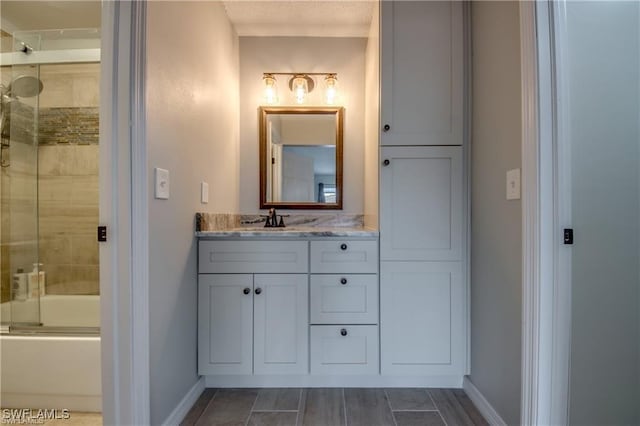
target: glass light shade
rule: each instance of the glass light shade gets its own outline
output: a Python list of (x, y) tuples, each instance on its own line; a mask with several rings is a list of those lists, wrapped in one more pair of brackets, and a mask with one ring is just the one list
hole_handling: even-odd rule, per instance
[(330, 105), (336, 104), (337, 99), (337, 79), (335, 75), (331, 74), (325, 78), (325, 102)]
[(296, 103), (301, 104), (305, 103), (307, 92), (308, 94), (308, 89), (307, 80), (303, 77), (299, 76), (294, 78), (292, 84), (292, 89), (295, 97)]
[(278, 102), (277, 87), (275, 78), (271, 75), (265, 75), (263, 78), (265, 85), (264, 97), (267, 104), (274, 104)]

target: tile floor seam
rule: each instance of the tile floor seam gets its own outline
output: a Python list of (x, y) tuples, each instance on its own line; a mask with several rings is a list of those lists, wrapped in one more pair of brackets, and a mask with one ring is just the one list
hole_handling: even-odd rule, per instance
[(274, 409), (270, 410), (266, 409), (254, 409), (250, 411), (253, 413), (273, 412), (279, 413), (281, 412), (285, 413), (289, 413), (298, 412), (298, 410), (280, 410)]
[(392, 408), (390, 399), (386, 390), (387, 389), (383, 389), (383, 393), (385, 398), (387, 402), (387, 405), (391, 413), (391, 417), (393, 421), (395, 426), (398, 426), (397, 421), (394, 414), (394, 410)]
[(244, 424), (246, 426), (248, 426), (249, 421), (253, 412), (253, 410), (255, 406), (257, 401), (260, 394), (260, 389), (257, 389), (256, 397), (255, 398), (251, 408)]
[(299, 391), (299, 396), (298, 407), (296, 416), (295, 425), (298, 426), (299, 424), (299, 420), (301, 408), (303, 393), (303, 389), (305, 388), (300, 388)]
[[(205, 406), (204, 408), (194, 423), (194, 426), (196, 426), (198, 422), (202, 419), (202, 417), (208, 408), (209, 406), (218, 394), (219, 390), (220, 389), (216, 389), (216, 390), (211, 398)], [(206, 392), (206, 387), (205, 390)]]
[(347, 410), (345, 392), (345, 388), (341, 388), (342, 392), (343, 406), (343, 410), (344, 416), (345, 426), (348, 426)]
[(440, 411), (437, 409), (397, 409), (391, 411), (398, 412), (429, 412)]

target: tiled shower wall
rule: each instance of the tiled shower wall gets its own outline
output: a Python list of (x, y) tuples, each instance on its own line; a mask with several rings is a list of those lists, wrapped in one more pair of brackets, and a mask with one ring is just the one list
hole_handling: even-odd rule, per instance
[[(35, 146), (30, 149), (30, 142), (11, 140), (11, 167), (2, 169), (2, 251), (1, 298), (3, 302), (8, 300), (11, 275), (16, 267), (22, 267), (29, 272), (34, 256), (37, 234), (39, 262), (44, 264), (47, 294), (99, 294), (98, 249), (96, 238), (96, 227), (98, 223), (98, 178), (99, 64), (82, 64), (40, 65), (40, 75), (44, 88), (39, 98), (38, 116), (37, 179), (35, 173)], [(25, 185), (17, 185), (23, 174)], [(14, 238), (14, 234), (20, 229), (24, 231)], [(12, 191), (3, 191), (9, 186)], [(34, 220), (37, 207), (37, 222)]]
[(98, 224), (98, 144), (99, 64), (66, 64), (62, 65), (41, 65), (40, 75), (44, 88), (40, 98), (38, 136), (39, 141), (38, 168), (39, 257), (46, 273), (46, 294), (99, 294), (99, 261), (96, 228)]

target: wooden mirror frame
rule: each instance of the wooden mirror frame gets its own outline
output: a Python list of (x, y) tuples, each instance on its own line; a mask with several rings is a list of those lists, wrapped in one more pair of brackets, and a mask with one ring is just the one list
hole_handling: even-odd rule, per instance
[[(344, 107), (259, 107), (259, 151), (260, 173), (260, 208), (303, 209), (341, 210), (343, 207), (343, 131)], [(266, 166), (267, 146), (267, 116), (271, 114), (320, 114), (335, 115), (336, 119), (336, 203), (300, 202), (275, 202), (267, 200), (267, 170)]]

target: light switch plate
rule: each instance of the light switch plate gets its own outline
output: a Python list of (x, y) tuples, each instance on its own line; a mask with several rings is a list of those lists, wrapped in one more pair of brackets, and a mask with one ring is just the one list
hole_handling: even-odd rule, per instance
[(203, 204), (207, 204), (209, 200), (209, 186), (207, 182), (201, 182), (201, 203)]
[(169, 199), (170, 192), (170, 188), (169, 171), (165, 169), (155, 167), (154, 171), (155, 173), (155, 199)]
[(517, 200), (521, 198), (520, 169), (513, 169), (506, 172), (506, 200)]

